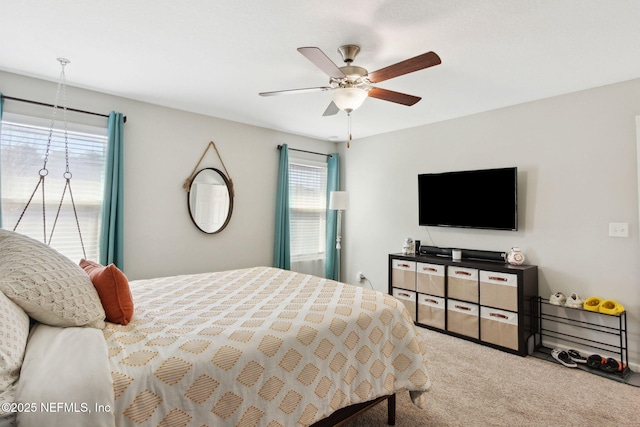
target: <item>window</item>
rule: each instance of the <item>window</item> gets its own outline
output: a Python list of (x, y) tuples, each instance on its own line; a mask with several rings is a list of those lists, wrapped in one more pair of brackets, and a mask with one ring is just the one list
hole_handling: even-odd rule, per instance
[(291, 266), (292, 270), (324, 277), (325, 273), (326, 241), (326, 205), (327, 183), (327, 164), (289, 157), (289, 188), (290, 222)]
[[(43, 167), (51, 125), (51, 121), (4, 112), (0, 130), (0, 190), (3, 228), (12, 230), (18, 221), (39, 180), (39, 172)], [(107, 145), (107, 129), (68, 123), (67, 130), (69, 170), (72, 174), (71, 187), (87, 258), (94, 260), (98, 259), (100, 224), (104, 187), (105, 164)], [(46, 241), (54, 248), (72, 260), (77, 261), (84, 257), (68, 188), (52, 237), (51, 233), (66, 181), (64, 177), (66, 167), (63, 123), (57, 123), (52, 135), (45, 181)], [(42, 186), (39, 186), (16, 231), (43, 242), (44, 236), (42, 198)]]

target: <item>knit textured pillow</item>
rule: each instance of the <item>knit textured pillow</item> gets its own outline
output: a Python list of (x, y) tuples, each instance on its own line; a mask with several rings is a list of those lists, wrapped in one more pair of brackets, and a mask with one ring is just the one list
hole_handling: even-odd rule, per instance
[(30, 316), (40, 322), (48, 325), (65, 327), (74, 326), (89, 326), (101, 329), (105, 327), (105, 314), (98, 295), (87, 274), (76, 264), (49, 246), (23, 235), (0, 229), (0, 290)]
[[(18, 306), (0, 292), (0, 403), (13, 403), (15, 391), (15, 384), (19, 377), (20, 370), (24, 356), (29, 330), (29, 319), (26, 313)], [(0, 424), (2, 424), (2, 418), (9, 411), (3, 411), (0, 406)]]

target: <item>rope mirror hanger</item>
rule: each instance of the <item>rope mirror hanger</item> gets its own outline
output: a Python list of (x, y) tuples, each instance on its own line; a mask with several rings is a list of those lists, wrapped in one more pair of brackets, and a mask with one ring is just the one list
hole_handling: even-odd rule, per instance
[[(13, 229), (15, 232), (32, 201), (38, 189), (41, 188), (42, 198), (43, 240), (45, 244), (50, 245), (66, 194), (68, 190), (83, 253), (85, 259), (87, 258), (77, 212), (72, 192), (71, 183), (72, 173), (70, 173), (67, 122), (66, 91), (66, 83), (65, 66), (71, 62), (67, 59), (63, 58), (57, 58), (61, 65), (61, 70), (56, 93), (56, 99), (53, 108), (53, 116), (49, 130), (47, 143), (44, 157), (43, 166), (39, 171), (39, 179), (16, 224)], [(66, 167), (63, 176), (65, 183), (54, 221), (49, 236), (47, 241), (46, 211), (45, 196), (45, 179), (49, 172), (47, 168), (56, 118), (56, 113), (58, 109), (58, 103), (62, 91), (62, 107), (63, 111), (65, 159)]]
[[(216, 234), (225, 229), (231, 218), (233, 210), (233, 202), (235, 194), (233, 182), (214, 142), (210, 141), (189, 177), (185, 180), (183, 187), (187, 193), (187, 207), (192, 221), (199, 230), (207, 234)], [(212, 147), (225, 172), (212, 167), (198, 170), (207, 152)]]

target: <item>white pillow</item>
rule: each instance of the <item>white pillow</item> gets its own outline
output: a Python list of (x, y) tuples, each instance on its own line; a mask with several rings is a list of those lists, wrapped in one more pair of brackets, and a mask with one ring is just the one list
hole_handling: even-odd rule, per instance
[(97, 293), (88, 276), (82, 268), (49, 246), (23, 235), (6, 230), (0, 229), (0, 290), (34, 319), (45, 324), (64, 327), (73, 326), (90, 326), (102, 329), (105, 325), (105, 313)]
[[(0, 292), (0, 403), (13, 403), (16, 383), (18, 379), (24, 356), (29, 330), (29, 318), (25, 312), (17, 305)], [(0, 404), (0, 425), (9, 418), (11, 414), (6, 411), (3, 411)]]

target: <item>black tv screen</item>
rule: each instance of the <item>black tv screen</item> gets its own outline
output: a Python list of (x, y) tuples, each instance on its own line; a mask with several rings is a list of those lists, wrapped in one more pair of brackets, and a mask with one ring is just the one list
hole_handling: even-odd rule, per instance
[(517, 230), (517, 167), (506, 168), (420, 174), (418, 178), (419, 210), (419, 226), (429, 226), (455, 227), (506, 230)]

